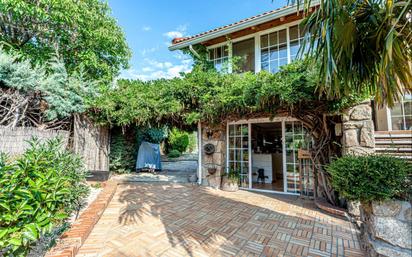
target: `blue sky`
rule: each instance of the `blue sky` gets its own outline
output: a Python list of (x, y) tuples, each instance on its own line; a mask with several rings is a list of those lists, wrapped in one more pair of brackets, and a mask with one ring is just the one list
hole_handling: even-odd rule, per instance
[(112, 14), (116, 19), (125, 32), (128, 43), (133, 53), (130, 63), (130, 69), (122, 71), (120, 76), (126, 78), (147, 80), (161, 78), (169, 78), (177, 76), (181, 72), (188, 72), (191, 68), (191, 59), (177, 51), (171, 53), (167, 48), (173, 37), (191, 35), (234, 22), (285, 5), (286, 1), (282, 0), (231, 0), (208, 0), (204, 1), (186, 0), (109, 0), (109, 4), (112, 9)]

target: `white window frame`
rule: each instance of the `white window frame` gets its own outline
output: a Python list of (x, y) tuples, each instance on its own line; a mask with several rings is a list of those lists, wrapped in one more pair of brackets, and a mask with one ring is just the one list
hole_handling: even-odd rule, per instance
[[(221, 61), (221, 65), (225, 64), (224, 63), (224, 61), (226, 58), (229, 62), (231, 58), (231, 46), (227, 43), (229, 42), (224, 42), (226, 43), (215, 45), (212, 46), (214, 47), (207, 48), (208, 54), (207, 58), (211, 63), (212, 61), (215, 68), (216, 66), (217, 61)], [(218, 48), (221, 48), (222, 54), (223, 55), (219, 58), (215, 58), (212, 60), (211, 61), (210, 57), (209, 51), (214, 51), (214, 54), (212, 55), (216, 56), (216, 53)], [(226, 56), (224, 56), (225, 46), (227, 46), (228, 50), (228, 55)], [(231, 73), (231, 69), (229, 66), (229, 73)]]
[[(229, 63), (233, 59), (232, 45), (233, 43), (253, 38), (255, 39), (255, 73), (261, 72), (261, 54), (260, 39), (262, 35), (268, 34), (285, 29), (287, 33), (287, 41), (288, 63), (291, 63), (290, 56), (290, 48), (289, 27), (293, 26), (298, 25), (302, 22), (302, 18), (301, 20), (294, 21), (289, 23), (280, 25), (272, 28), (260, 31), (259, 32), (244, 36), (234, 39), (209, 46), (206, 47), (207, 50), (213, 49), (224, 45), (228, 45), (229, 51), (228, 55), (229, 59)], [(233, 72), (232, 71), (230, 65), (229, 66), (229, 73)]]
[[(388, 131), (393, 131), (392, 122), (392, 109), (386, 106), (387, 112), (387, 117)], [(402, 105), (401, 109), (402, 111), (402, 116), (399, 116), (403, 118), (404, 125), (405, 123), (406, 125), (406, 118), (405, 111), (403, 105), (404, 107), (404, 97), (402, 97), (400, 102)], [(407, 130), (400, 130), (403, 131), (409, 131)], [(411, 95), (412, 97), (412, 94)]]
[[(299, 121), (298, 119), (288, 116), (284, 117), (264, 118), (251, 119), (247, 120), (240, 120), (227, 122), (226, 127), (226, 172), (229, 173), (229, 125), (248, 125), (248, 155), (249, 153), (248, 169), (249, 183), (248, 188), (242, 188), (248, 190), (278, 194), (299, 195), (299, 193), (295, 193), (287, 192), (287, 179), (286, 153), (285, 130), (286, 126), (285, 123), (289, 121)], [(282, 126), (282, 156), (283, 160), (282, 171), (284, 179), (283, 184), (283, 191), (277, 191), (260, 189), (256, 189), (252, 188), (252, 171), (253, 165), (251, 137), (251, 128), (252, 124), (259, 123), (272, 123), (274, 122), (281, 122)]]

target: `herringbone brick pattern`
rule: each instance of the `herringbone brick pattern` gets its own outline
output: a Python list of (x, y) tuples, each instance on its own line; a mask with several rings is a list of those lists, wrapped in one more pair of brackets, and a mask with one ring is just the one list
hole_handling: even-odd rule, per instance
[(186, 185), (136, 183), (119, 185), (116, 193), (103, 215), (82, 247), (78, 255), (83, 257), (104, 256), (237, 256), (364, 256), (358, 240), (358, 232), (350, 222), (318, 211), (312, 202), (288, 196), (264, 195), (252, 192), (242, 191), (231, 193), (201, 187)]

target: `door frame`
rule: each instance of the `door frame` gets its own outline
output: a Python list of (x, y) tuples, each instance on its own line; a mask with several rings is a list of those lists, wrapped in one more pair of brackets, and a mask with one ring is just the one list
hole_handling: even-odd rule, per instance
[[(243, 189), (262, 192), (292, 195), (299, 195), (299, 193), (293, 193), (287, 192), (287, 178), (286, 153), (285, 130), (286, 128), (285, 123), (289, 121), (299, 121), (298, 119), (289, 116), (285, 117), (275, 117), (271, 119), (269, 118), (260, 118), (245, 120), (239, 120), (235, 121), (227, 122), (226, 127), (227, 136), (226, 145), (226, 171), (228, 174), (229, 170), (229, 125), (248, 125), (248, 172), (248, 178), (249, 182), (248, 184), (248, 188), (240, 187)], [(283, 191), (266, 190), (262, 189), (256, 189), (252, 188), (252, 167), (253, 162), (252, 158), (251, 139), (251, 134), (252, 124), (263, 123), (275, 123), (277, 122), (281, 122), (282, 130), (282, 155)]]

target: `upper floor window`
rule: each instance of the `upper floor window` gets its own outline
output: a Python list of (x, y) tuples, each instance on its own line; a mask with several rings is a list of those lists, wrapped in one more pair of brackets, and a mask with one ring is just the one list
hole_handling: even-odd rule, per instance
[(290, 48), (290, 60), (292, 61), (297, 58), (296, 57), (299, 51), (301, 45), (304, 39), (304, 38), (299, 27), (299, 25), (296, 25), (289, 28), (289, 30), (290, 44), (289, 42)]
[(235, 63), (238, 69), (235, 71), (240, 72), (246, 72), (250, 71), (254, 72), (255, 70), (255, 42), (254, 38), (250, 38), (252, 39), (249, 39), (233, 43), (232, 48), (233, 53), (233, 57), (235, 57), (236, 63)]
[(391, 110), (391, 120), (392, 130), (412, 130), (412, 95), (408, 94), (406, 94), (401, 100), (400, 102), (395, 104), (395, 105)]
[(225, 63), (228, 63), (229, 56), (229, 52), (227, 44), (223, 46), (221, 46), (211, 49), (209, 49), (209, 61), (211, 61), (216, 69), (216, 70), (220, 71), (222, 70)]
[(296, 59), (305, 38), (309, 34), (304, 34), (300, 25), (292, 25), (273, 32), (268, 33), (262, 32), (251, 35), (246, 39), (239, 41), (239, 39), (235, 39), (227, 44), (209, 49), (209, 59), (218, 71), (237, 72), (249, 72), (247, 71), (258, 72), (264, 70), (274, 73), (278, 72), (282, 66), (291, 62)]
[[(282, 30), (277, 31), (267, 34), (261, 36), (261, 70), (265, 70), (274, 73), (279, 71), (280, 67), (294, 60), (296, 57), (303, 39), (303, 37), (299, 28), (299, 25), (295, 25)], [(287, 39), (289, 34), (289, 40)]]

